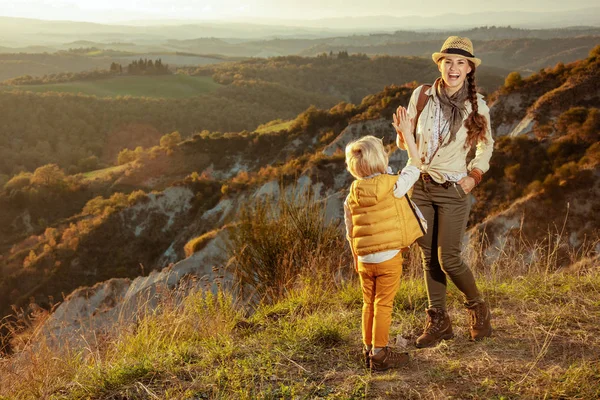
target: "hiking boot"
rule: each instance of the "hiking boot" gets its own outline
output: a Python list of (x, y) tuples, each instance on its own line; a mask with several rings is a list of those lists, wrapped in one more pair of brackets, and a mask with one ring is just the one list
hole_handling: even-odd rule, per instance
[(363, 346), (363, 350), (362, 351), (364, 363), (366, 368), (369, 369), (371, 365), (370, 356), (370, 352), (367, 348)]
[(425, 310), (427, 315), (426, 325), (421, 336), (418, 337), (415, 343), (417, 348), (422, 348), (432, 346), (439, 342), (441, 340), (447, 340), (453, 337), (451, 322), (448, 313), (442, 309), (430, 308)]
[(470, 330), (471, 340), (482, 340), (483, 338), (491, 336), (492, 332), (491, 321), (491, 314), (485, 302), (479, 302), (471, 305), (465, 302), (465, 306), (470, 318)]
[(410, 359), (408, 353), (403, 353), (393, 352), (390, 348), (386, 346), (380, 351), (376, 354), (370, 356), (370, 367), (372, 371), (383, 371), (387, 370), (391, 368), (395, 368), (407, 365)]

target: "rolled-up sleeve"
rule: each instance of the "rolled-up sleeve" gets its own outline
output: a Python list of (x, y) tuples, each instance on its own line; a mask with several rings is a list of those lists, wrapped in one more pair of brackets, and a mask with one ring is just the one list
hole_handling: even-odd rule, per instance
[(491, 125), (489, 109), (486, 104), (484, 107), (480, 106), (479, 113), (485, 117), (487, 122), (486, 134), (485, 135), (486, 140), (481, 140), (477, 143), (475, 156), (468, 166), (468, 170), (470, 171), (475, 168), (479, 169), (484, 173), (488, 171), (490, 166), (490, 161), (494, 146), (494, 142), (491, 131)]
[(419, 178), (420, 172), (419, 168), (407, 164), (399, 175), (393, 190), (394, 197), (398, 198), (402, 198), (406, 194)]

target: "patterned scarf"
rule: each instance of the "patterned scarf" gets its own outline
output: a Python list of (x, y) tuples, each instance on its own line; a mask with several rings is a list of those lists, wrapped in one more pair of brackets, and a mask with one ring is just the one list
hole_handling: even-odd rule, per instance
[(466, 79), (461, 89), (456, 92), (452, 96), (448, 96), (444, 89), (445, 85), (442, 79), (438, 78), (434, 84), (444, 118), (449, 122), (450, 130), (450, 138), (446, 145), (452, 142), (456, 139), (456, 134), (462, 125), (463, 123), (463, 119), (466, 115), (466, 108), (465, 104), (468, 99), (468, 82)]

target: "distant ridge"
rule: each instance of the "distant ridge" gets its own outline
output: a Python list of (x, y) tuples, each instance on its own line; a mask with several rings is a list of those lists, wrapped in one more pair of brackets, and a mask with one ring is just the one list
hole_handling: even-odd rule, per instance
[[(357, 17), (351, 16), (344, 16), (329, 18), (317, 18), (310, 20), (255, 18), (251, 21), (256, 24), (271, 26), (282, 26), (316, 28), (343, 31), (349, 31), (348, 26), (351, 25), (353, 31), (366, 31), (379, 32), (400, 29), (415, 29), (431, 31), (450, 29), (467, 29), (482, 25), (509, 26), (525, 28), (562, 28), (578, 26), (587, 26), (596, 27), (600, 26), (600, 7), (590, 7), (566, 11), (536, 12), (515, 10), (511, 11), (464, 13), (447, 13), (438, 15), (426, 16), (413, 15), (403, 16), (378, 15)], [(120, 22), (124, 25), (143, 26), (190, 24), (203, 24), (226, 23), (228, 21), (195, 21), (170, 19), (165, 21), (149, 19)], [(248, 19), (240, 20), (234, 19), (230, 22), (241, 23), (247, 23)]]
[[(508, 26), (524, 28), (560, 28), (578, 26), (600, 27), (600, 7), (595, 7), (568, 11), (554, 12), (527, 12), (519, 11), (497, 12), (485, 12), (466, 14), (447, 14), (432, 16), (409, 16), (401, 17), (382, 15), (377, 16), (355, 17), (349, 16), (308, 20), (294, 20), (258, 18), (241, 20), (141, 20), (117, 23), (102, 23), (75, 21), (55, 21), (26, 18), (0, 17), (0, 35), (4, 43), (14, 41), (22, 34), (27, 39), (52, 43), (62, 39), (68, 33), (73, 34), (75, 29), (80, 38), (85, 40), (94, 34), (113, 34), (116, 38), (126, 33), (131, 40), (137, 37), (147, 39), (189, 39), (197, 37), (236, 38), (254, 39), (278, 37), (316, 38), (357, 33), (378, 33), (409, 29), (433, 31), (456, 29), (468, 29), (480, 26)], [(146, 30), (148, 26), (154, 27), (151, 31)]]

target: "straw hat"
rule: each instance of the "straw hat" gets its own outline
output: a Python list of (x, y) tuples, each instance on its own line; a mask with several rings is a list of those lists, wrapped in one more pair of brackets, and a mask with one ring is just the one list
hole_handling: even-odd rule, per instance
[(450, 36), (444, 43), (440, 51), (432, 54), (433, 61), (437, 64), (439, 60), (449, 54), (456, 55), (460, 55), (474, 63), (477, 68), (481, 63), (481, 59), (474, 57), (473, 50), (473, 45), (470, 39), (464, 37), (454, 36)]

